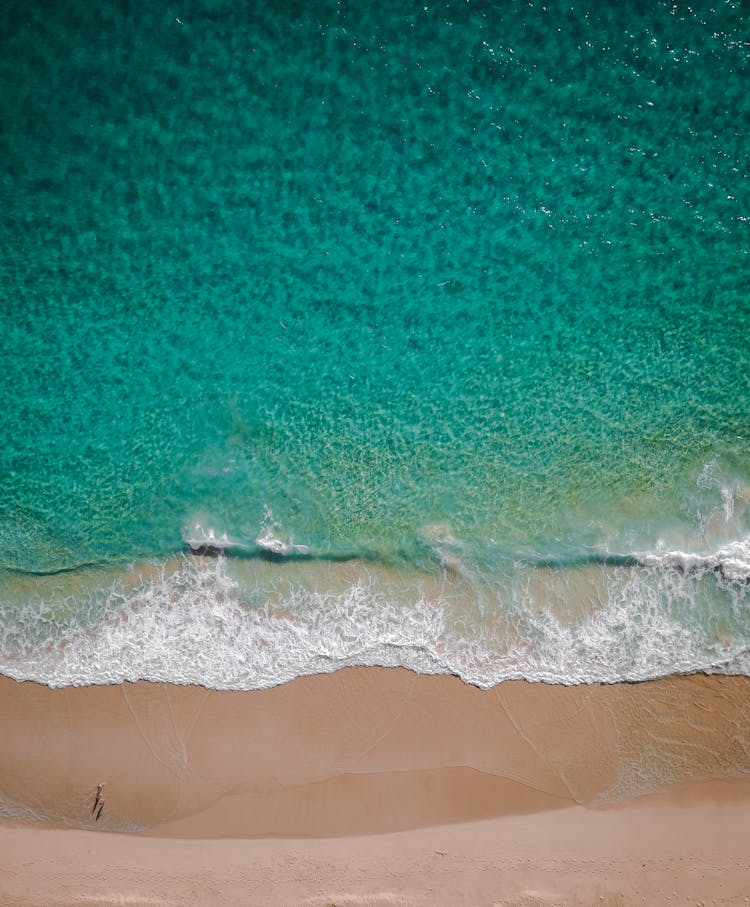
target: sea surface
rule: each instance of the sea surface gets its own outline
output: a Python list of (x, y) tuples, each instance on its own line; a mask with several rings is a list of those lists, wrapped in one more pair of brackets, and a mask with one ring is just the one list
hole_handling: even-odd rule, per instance
[(484, 688), (511, 677), (562, 683), (633, 680), (698, 671), (750, 674), (750, 10), (742, 2), (478, 2), (238, 2), (200, 0), (166, 3), (8, 0), (0, 33), (0, 673), (57, 686), (149, 679), (248, 690), (351, 664), (403, 665), (424, 672), (450, 672)]

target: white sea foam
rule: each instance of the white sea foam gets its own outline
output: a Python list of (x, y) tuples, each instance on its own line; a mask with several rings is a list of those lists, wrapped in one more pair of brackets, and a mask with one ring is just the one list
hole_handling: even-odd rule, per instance
[(712, 552), (704, 553), (685, 552), (677, 550), (660, 550), (638, 554), (636, 558), (644, 565), (659, 568), (676, 568), (683, 571), (699, 572), (704, 571), (718, 571), (729, 581), (739, 583), (750, 582), (750, 538), (743, 538), (729, 543)]
[(240, 540), (229, 536), (226, 532), (221, 532), (211, 527), (205, 527), (197, 521), (189, 530), (184, 530), (182, 536), (184, 542), (192, 552), (210, 551), (219, 552), (252, 550), (251, 546)]
[(255, 539), (256, 545), (260, 548), (271, 553), (281, 556), (288, 556), (295, 553), (306, 554), (310, 552), (310, 548), (308, 546), (291, 543), (286, 542), (274, 535), (269, 529)]
[(724, 521), (728, 523), (732, 519), (734, 512), (734, 492), (732, 488), (728, 486), (722, 486), (720, 492), (722, 503), (722, 510)]
[(307, 554), (311, 551), (307, 545), (296, 544), (292, 541), (285, 541), (279, 536), (280, 526), (274, 518), (271, 508), (266, 505), (264, 509), (264, 515), (260, 531), (255, 541), (256, 545), (263, 550), (281, 556), (288, 556), (296, 553), (301, 554)]
[[(484, 689), (510, 677), (557, 683), (636, 681), (671, 674), (699, 671), (750, 674), (749, 639), (745, 633), (747, 545), (746, 541), (702, 560), (675, 560), (675, 552), (642, 557), (644, 566), (587, 567), (586, 581), (595, 590), (586, 610), (574, 614), (581, 596), (581, 576), (574, 570), (554, 570), (517, 565), (514, 574), (492, 588), (468, 588), (463, 578), (443, 596), (423, 593), (417, 580), (403, 580), (398, 595), (362, 572), (361, 580), (333, 588), (313, 579), (277, 589), (259, 584), (250, 596), (230, 573), (231, 561), (183, 556), (177, 566), (162, 564), (133, 587), (117, 582), (91, 599), (85, 626), (71, 618), (72, 610), (53, 602), (36, 602), (3, 617), (0, 644), (0, 672), (20, 680), (35, 680), (53, 686), (98, 684), (145, 679), (228, 689), (256, 689), (272, 686), (306, 674), (325, 673), (350, 665), (404, 666), (421, 673), (452, 673)], [(711, 572), (717, 557), (725, 572), (717, 578)], [(486, 606), (493, 593), (494, 607)]]
[[(224, 558), (207, 560), (184, 557), (178, 570), (160, 569), (156, 578), (151, 578), (126, 593), (118, 583), (107, 592), (107, 619), (92, 629), (51, 627), (50, 637), (42, 644), (0, 656), (0, 672), (17, 679), (34, 679), (52, 686), (83, 685), (141, 679), (203, 685), (218, 689), (254, 689), (272, 686), (300, 675), (327, 672), (346, 665), (363, 664), (408, 665), (430, 674), (442, 670), (438, 661), (429, 654), (442, 633), (443, 611), (427, 601), (418, 600), (406, 611), (396, 608), (371, 588), (356, 583), (340, 594), (293, 588), (281, 603), (272, 593), (261, 607), (250, 607), (237, 596), (237, 584), (228, 575)], [(6, 636), (24, 637), (23, 621), (36, 621), (35, 608), (6, 623)]]
[(283, 557), (295, 554), (309, 554), (311, 550), (309, 546), (284, 540), (279, 533), (279, 525), (274, 519), (271, 509), (266, 506), (264, 510), (264, 516), (258, 533), (253, 545), (237, 538), (231, 537), (226, 533), (209, 526), (204, 527), (200, 522), (196, 522), (182, 533), (184, 543), (194, 552), (208, 551), (217, 552), (243, 552), (252, 553), (254, 548)]

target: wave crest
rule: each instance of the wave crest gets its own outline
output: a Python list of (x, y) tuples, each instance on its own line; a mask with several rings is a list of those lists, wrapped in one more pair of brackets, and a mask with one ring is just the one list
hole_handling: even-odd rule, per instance
[[(352, 665), (401, 666), (423, 673), (452, 673), (483, 689), (512, 678), (568, 684), (643, 680), (669, 674), (696, 672), (750, 673), (750, 640), (745, 630), (747, 544), (698, 561), (672, 552), (639, 557), (640, 563), (617, 565), (589, 563), (572, 569), (515, 564), (501, 580), (463, 574), (428, 584), (422, 575), (371, 576), (363, 564), (336, 573), (334, 564), (307, 575), (313, 564), (298, 565), (298, 580), (276, 587), (267, 578), (280, 572), (270, 564), (186, 555), (146, 568), (135, 582), (118, 581), (93, 591), (85, 601), (79, 598), (29, 602), (21, 609), (0, 608), (0, 672), (19, 680), (34, 680), (53, 686), (113, 683), (142, 679), (229, 689), (258, 689), (282, 683), (300, 675), (329, 672)], [(716, 557), (725, 569), (717, 576)]]

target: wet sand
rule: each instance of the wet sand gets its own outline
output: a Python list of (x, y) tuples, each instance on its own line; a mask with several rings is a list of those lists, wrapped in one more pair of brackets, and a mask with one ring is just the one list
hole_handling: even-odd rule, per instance
[[(566, 687), (510, 681), (483, 692), (452, 677), (424, 677), (405, 671), (367, 668), (309, 677), (266, 691), (239, 693), (145, 683), (55, 690), (0, 678), (0, 794), (6, 819), (0, 824), (0, 905), (135, 904), (609, 904), (744, 903), (750, 880), (750, 679), (701, 676), (632, 684)], [(99, 783), (104, 803), (98, 820), (92, 811)]]

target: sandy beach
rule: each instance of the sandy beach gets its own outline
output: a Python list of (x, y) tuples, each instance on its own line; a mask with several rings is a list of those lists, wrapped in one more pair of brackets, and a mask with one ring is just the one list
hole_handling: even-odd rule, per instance
[(745, 904), (750, 893), (750, 678), (690, 676), (638, 684), (566, 687), (510, 681), (484, 692), (451, 677), (420, 676), (406, 671), (369, 668), (303, 678), (270, 690), (245, 693), (146, 683), (53, 690), (33, 684), (0, 679), (0, 791), (5, 817), (0, 826), (0, 904), (21, 907), (82, 904), (445, 905)]

